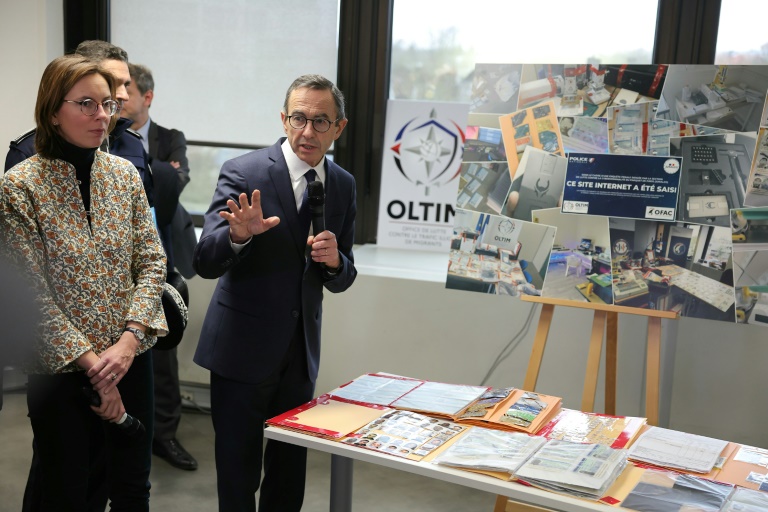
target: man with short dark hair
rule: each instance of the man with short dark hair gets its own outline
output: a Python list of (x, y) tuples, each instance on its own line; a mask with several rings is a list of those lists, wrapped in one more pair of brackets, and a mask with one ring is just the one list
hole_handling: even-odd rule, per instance
[[(357, 275), (352, 251), (356, 210), (355, 178), (325, 156), (328, 150), (347, 125), (343, 95), (333, 83), (318, 75), (305, 75), (294, 81), (287, 91), (281, 118), (286, 137), (267, 147), (224, 162), (193, 261), (200, 277), (219, 280), (206, 315), (194, 361), (211, 372), (211, 403), (214, 428), (219, 510), (223, 512), (255, 512), (255, 492), (260, 489), (259, 511), (298, 512), (303, 504), (307, 449), (269, 440), (263, 453), (264, 421), (311, 400), (319, 367), (323, 289), (336, 293), (348, 290)], [(317, 180), (324, 184), (326, 230), (310, 236), (310, 214), (305, 194), (309, 182)], [(262, 458), (265, 478), (261, 482)]]
[[(150, 70), (146, 66), (130, 63), (129, 68), (131, 80), (127, 88), (129, 99), (124, 102), (121, 115), (134, 121), (131, 128), (141, 135), (144, 148), (149, 155), (151, 165), (158, 189), (175, 191), (168, 204), (159, 198), (155, 207), (158, 217), (172, 216), (180, 207), (178, 196), (189, 181), (189, 169), (186, 154), (186, 140), (182, 132), (157, 125), (150, 117), (149, 112), (154, 96), (154, 80)], [(181, 444), (175, 436), (181, 418), (182, 406), (178, 370), (177, 347), (166, 350), (153, 350), (155, 390), (155, 425), (152, 452), (179, 469), (194, 470), (198, 467), (197, 461)], [(180, 255), (177, 250), (176, 237), (170, 224), (165, 224), (166, 236), (170, 239), (176, 262)]]

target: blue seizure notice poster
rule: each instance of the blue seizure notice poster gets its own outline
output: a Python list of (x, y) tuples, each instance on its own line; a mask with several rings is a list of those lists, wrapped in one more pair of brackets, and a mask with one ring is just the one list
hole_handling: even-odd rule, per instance
[(676, 209), (682, 159), (678, 157), (669, 157), (580, 153), (570, 153), (568, 157), (562, 205), (562, 212), (617, 217), (674, 221), (676, 217)]

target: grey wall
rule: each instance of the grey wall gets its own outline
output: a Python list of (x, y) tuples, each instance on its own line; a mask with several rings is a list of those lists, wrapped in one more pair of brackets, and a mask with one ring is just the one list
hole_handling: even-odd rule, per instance
[(8, 142), (24, 132), (34, 127), (34, 109), (39, 81), (45, 66), (54, 58), (63, 53), (63, 2), (54, 0), (29, 0), (21, 2), (3, 0), (0, 4), (0, 46), (3, 50), (0, 54), (0, 67), (3, 77), (0, 98), (0, 145), (4, 162)]

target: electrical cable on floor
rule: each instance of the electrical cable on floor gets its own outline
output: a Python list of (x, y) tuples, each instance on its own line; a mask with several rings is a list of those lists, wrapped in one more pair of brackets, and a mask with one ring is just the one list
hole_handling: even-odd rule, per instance
[(211, 414), (211, 408), (202, 406), (198, 404), (195, 400), (190, 400), (186, 398), (182, 400), (182, 408), (194, 410), (206, 414)]
[(536, 303), (532, 303), (524, 324), (501, 351), (494, 361), (479, 385), (484, 386), (493, 373), (504, 360), (508, 358), (526, 335), (532, 323), (533, 316), (537, 305)]
[(191, 402), (188, 400), (185, 401), (188, 402), (192, 405), (186, 407), (183, 403), (182, 405), (182, 409), (186, 408), (187, 409), (196, 410), (194, 411), (200, 412), (204, 414), (211, 414), (211, 408), (209, 407), (203, 407), (202, 405), (198, 405), (197, 402)]

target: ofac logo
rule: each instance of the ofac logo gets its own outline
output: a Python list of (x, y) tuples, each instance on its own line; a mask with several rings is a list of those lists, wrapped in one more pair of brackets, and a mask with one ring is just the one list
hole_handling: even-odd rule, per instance
[(461, 160), (465, 135), (457, 123), (451, 120), (444, 122), (440, 121), (434, 108), (427, 119), (416, 117), (404, 124), (398, 132), (393, 145), (390, 147), (395, 164), (402, 175), (410, 182), (417, 186), (425, 186), (425, 195), (429, 195), (430, 187), (445, 185), (457, 177), (461, 170)]

